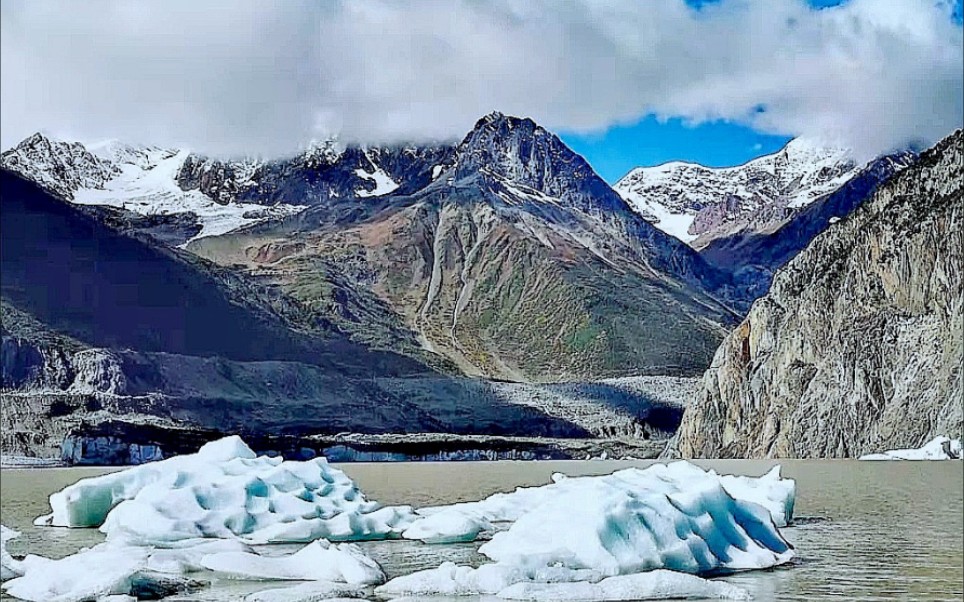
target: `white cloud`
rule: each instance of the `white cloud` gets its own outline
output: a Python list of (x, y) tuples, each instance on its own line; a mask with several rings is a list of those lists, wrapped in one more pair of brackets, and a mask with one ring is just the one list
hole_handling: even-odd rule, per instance
[(441, 0), (333, 2), (195, 2), (150, 0), (77, 2), (42, 0), (3, 0), (0, 62), (3, 147), (39, 128), (78, 138), (116, 137), (192, 147), (212, 153), (285, 152), (334, 129), (350, 140), (380, 141), (460, 137), (480, 115), (495, 110), (532, 117), (550, 128), (592, 132), (651, 113), (695, 120), (726, 118), (746, 122), (764, 131), (826, 139), (868, 155), (913, 141), (932, 142), (961, 125), (964, 108), (964, 40), (961, 28), (950, 21), (948, 5), (930, 0), (852, 0), (840, 7), (813, 11), (800, 0), (727, 0), (695, 10), (681, 2), (506, 0)]

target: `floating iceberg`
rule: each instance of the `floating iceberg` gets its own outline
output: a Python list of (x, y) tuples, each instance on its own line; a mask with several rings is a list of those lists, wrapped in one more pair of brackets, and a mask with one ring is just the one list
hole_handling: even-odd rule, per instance
[(480, 533), (492, 530), (491, 523), (513, 522), (546, 502), (560, 495), (594, 486), (598, 483), (608, 483), (633, 492), (662, 491), (669, 483), (676, 491), (708, 483), (718, 483), (732, 498), (757, 504), (767, 509), (775, 525), (781, 527), (788, 525), (792, 519), (796, 488), (793, 479), (781, 479), (779, 465), (760, 478), (720, 475), (711, 470), (707, 471), (685, 461), (668, 464), (657, 464), (645, 469), (629, 468), (604, 476), (569, 478), (558, 473), (553, 475), (553, 483), (538, 487), (517, 488), (513, 493), (497, 493), (481, 501), (418, 509), (419, 516), (403, 533), (403, 537), (431, 543), (440, 542), (444, 543), (475, 540)]
[[(302, 588), (302, 599), (308, 600), (307, 590), (312, 590), (312, 595), (327, 592), (323, 599), (339, 596), (357, 596), (366, 586), (384, 582), (384, 574), (378, 564), (351, 544), (334, 545), (322, 540), (309, 544), (296, 553), (278, 557), (259, 556), (239, 540), (193, 540), (176, 542), (165, 548), (134, 545), (114, 540), (106, 542), (59, 560), (28, 556), (23, 562), (22, 576), (4, 583), (3, 588), (11, 595), (33, 602), (76, 602), (113, 596), (133, 595), (139, 598), (156, 598), (198, 588), (205, 582), (187, 578), (188, 574), (211, 570), (223, 575), (249, 580), (324, 580), (310, 587)], [(258, 599), (269, 600), (271, 594), (266, 594)]]
[(962, 459), (962, 443), (960, 439), (951, 439), (940, 435), (920, 448), (892, 450), (877, 454), (862, 455), (859, 460), (937, 460)]
[(232, 577), (244, 579), (323, 581), (362, 585), (373, 585), (385, 582), (385, 576), (380, 566), (353, 544), (332, 545), (326, 540), (318, 540), (307, 545), (294, 554), (278, 557), (261, 556), (252, 552), (222, 552), (205, 556), (200, 563), (206, 568)]
[[(478, 551), (495, 562), (475, 568), (447, 563), (437, 568), (398, 577), (375, 590), (379, 596), (459, 596), (464, 595), (537, 596), (529, 599), (548, 599), (557, 594), (573, 596), (565, 599), (608, 599), (635, 584), (656, 596), (705, 593), (742, 597), (744, 592), (694, 578), (651, 571), (663, 569), (696, 575), (767, 568), (786, 563), (794, 557), (794, 550), (778, 531), (771, 512), (786, 521), (792, 514), (794, 487), (779, 479), (776, 470), (761, 479), (724, 478), (684, 462), (618, 472), (605, 477), (569, 478), (555, 475), (553, 484), (502, 494), (477, 502), (430, 510), (424, 520), (437, 527), (450, 524), (465, 531), (454, 519), (460, 515), (480, 520), (509, 521), (513, 524), (480, 547)], [(606, 581), (610, 577), (638, 575), (632, 579)], [(753, 499), (736, 499), (727, 486), (739, 495)], [(419, 527), (421, 518), (409, 530)]]
[(483, 531), (488, 531), (493, 528), (490, 522), (483, 516), (469, 510), (443, 511), (420, 518), (408, 527), (403, 533), (403, 538), (418, 540), (430, 544), (454, 543), (475, 541)]
[(37, 524), (73, 527), (99, 527), (109, 538), (120, 537), (129, 542), (151, 544), (198, 538), (241, 538), (250, 543), (310, 542), (321, 538), (342, 541), (398, 537), (415, 517), (410, 507), (381, 507), (376, 502), (368, 501), (349, 477), (320, 458), (304, 462), (286, 462), (280, 458), (258, 457), (236, 436), (206, 444), (196, 454), (181, 456), (98, 477), (82, 480), (49, 497), (53, 514), (38, 518)]
[(499, 592), (498, 598), (539, 602), (565, 602), (569, 601), (588, 602), (606, 602), (681, 599), (709, 599), (750, 600), (750, 594), (744, 589), (724, 582), (707, 580), (696, 576), (665, 570), (656, 570), (647, 572), (607, 578), (597, 583), (580, 582), (576, 583), (519, 583)]
[(427, 569), (398, 577), (375, 589), (376, 595), (384, 597), (435, 596), (458, 596), (496, 594), (517, 583), (547, 583), (589, 581), (599, 581), (605, 577), (600, 572), (591, 570), (574, 570), (569, 568), (540, 566), (523, 562), (516, 565), (493, 563), (474, 568), (446, 562), (434, 569)]
[(653, 482), (647, 490), (632, 490), (613, 482), (597, 480), (579, 488), (560, 493), (519, 519), (506, 531), (495, 534), (479, 551), (497, 562), (514, 565), (537, 561), (543, 565), (596, 570), (607, 576), (664, 568), (696, 574), (766, 568), (785, 563), (793, 557), (793, 550), (776, 529), (768, 512), (758, 504), (734, 500), (714, 478), (681, 486), (673, 481)]
[(19, 537), (20, 533), (0, 524), (0, 580), (4, 581), (22, 575), (23, 571), (21, 566), (21, 562), (14, 559), (6, 550), (6, 541)]

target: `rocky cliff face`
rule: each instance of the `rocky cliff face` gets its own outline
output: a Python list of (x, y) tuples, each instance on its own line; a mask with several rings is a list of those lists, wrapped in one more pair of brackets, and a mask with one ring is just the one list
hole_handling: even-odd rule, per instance
[(770, 293), (755, 303), (748, 317), (729, 335), (718, 350), (694, 403), (687, 409), (678, 436), (678, 452), (685, 457), (854, 457), (879, 450), (916, 447), (938, 435), (962, 435), (962, 362), (964, 330), (964, 195), (962, 191), (964, 136), (960, 130), (923, 154), (917, 162), (885, 185), (854, 214), (831, 226), (775, 276)]

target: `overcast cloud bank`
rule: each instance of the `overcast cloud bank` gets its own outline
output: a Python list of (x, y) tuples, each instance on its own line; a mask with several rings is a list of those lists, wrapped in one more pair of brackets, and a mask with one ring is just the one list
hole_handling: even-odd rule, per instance
[(816, 10), (797, 0), (726, 0), (694, 10), (681, 0), (653, 2), (420, 0), (403, 2), (267, 2), (107, 1), (3, 0), (0, 55), (2, 139), (4, 149), (39, 128), (72, 139), (122, 138), (126, 140), (186, 147), (214, 154), (280, 154), (296, 150), (309, 140), (338, 132), (343, 140), (374, 143), (459, 138), (478, 117), (493, 110), (530, 117), (552, 129), (590, 133), (652, 113), (700, 120), (735, 119), (765, 132), (808, 137), (850, 147), (865, 157), (913, 142), (929, 144), (961, 125), (964, 111), (964, 39), (947, 3), (924, 0), (853, 0), (839, 7)]

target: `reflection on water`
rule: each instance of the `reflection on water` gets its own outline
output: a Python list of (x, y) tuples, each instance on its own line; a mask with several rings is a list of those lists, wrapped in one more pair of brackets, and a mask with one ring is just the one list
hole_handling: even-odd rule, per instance
[[(793, 566), (730, 576), (724, 579), (750, 589), (757, 600), (821, 601), (825, 600), (898, 601), (961, 601), (964, 589), (964, 462), (871, 462), (865, 461), (783, 461), (784, 475), (798, 480), (797, 514), (800, 523), (782, 531), (797, 548), (799, 559)], [(473, 500), (518, 486), (545, 484), (553, 472), (576, 475), (608, 473), (620, 468), (652, 465), (652, 461), (424, 463), (352, 464), (340, 465), (371, 498), (386, 504), (434, 505)], [(9, 543), (12, 553), (32, 552), (57, 558), (102, 541), (103, 536), (94, 529), (34, 528), (31, 519), (49, 511), (45, 498), (52, 492), (83, 477), (106, 471), (94, 469), (44, 469), (0, 472), (0, 522), (23, 532), (22, 538)], [(390, 577), (437, 565), (444, 561), (477, 565), (485, 560), (476, 552), (478, 544), (430, 546), (404, 541), (361, 543), (383, 566)], [(294, 584), (217, 581), (212, 588), (178, 600), (237, 600), (252, 591), (299, 585)], [(701, 465), (734, 474), (762, 475), (775, 461), (702, 461)], [(273, 546), (269, 553), (282, 553), (297, 547)]]

